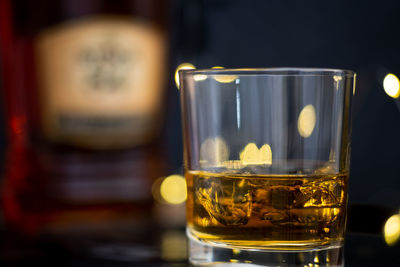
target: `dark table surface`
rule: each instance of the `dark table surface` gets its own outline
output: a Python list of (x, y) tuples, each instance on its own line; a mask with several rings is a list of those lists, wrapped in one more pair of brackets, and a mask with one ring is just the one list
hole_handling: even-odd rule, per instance
[[(96, 238), (85, 233), (60, 236), (45, 236), (30, 238), (12, 232), (2, 227), (0, 245), (0, 266), (94, 266), (98, 267), (107, 266), (159, 266), (172, 267), (189, 266), (187, 259), (187, 241), (185, 237), (185, 230), (182, 225), (166, 226), (153, 221), (138, 235), (126, 233), (126, 237), (116, 236), (109, 238)], [(345, 260), (346, 266), (400, 266), (400, 241), (391, 246), (387, 245), (383, 236), (383, 227), (387, 219), (398, 211), (394, 208), (370, 206), (366, 205), (350, 205), (346, 240), (345, 245)]]

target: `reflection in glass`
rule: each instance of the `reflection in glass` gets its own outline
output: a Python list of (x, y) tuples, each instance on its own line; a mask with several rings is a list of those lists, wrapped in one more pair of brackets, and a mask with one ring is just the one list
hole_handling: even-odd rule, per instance
[(208, 165), (217, 166), (221, 165), (224, 162), (228, 160), (229, 156), (229, 148), (224, 140), (220, 137), (215, 137), (217, 138), (208, 138), (201, 144), (200, 151), (200, 163)]
[(312, 133), (314, 130), (316, 123), (316, 112), (314, 106), (310, 104), (305, 106), (300, 113), (298, 119), (298, 129), (299, 133), (302, 137), (306, 138), (310, 137)]
[(240, 154), (240, 159), (242, 164), (245, 165), (260, 165), (264, 164), (267, 165), (271, 165), (272, 163), (272, 152), (271, 148), (269, 144), (264, 144), (259, 150), (255, 143), (248, 143)]
[[(231, 83), (235, 81), (238, 77), (235, 75), (215, 75), (214, 78), (217, 81), (221, 83)], [(214, 69), (224, 69), (224, 67), (220, 66), (215, 66), (211, 68)]]
[(187, 244), (186, 235), (179, 231), (176, 231), (170, 230), (163, 233), (161, 243), (161, 258), (166, 261), (182, 261), (186, 260), (187, 256)]

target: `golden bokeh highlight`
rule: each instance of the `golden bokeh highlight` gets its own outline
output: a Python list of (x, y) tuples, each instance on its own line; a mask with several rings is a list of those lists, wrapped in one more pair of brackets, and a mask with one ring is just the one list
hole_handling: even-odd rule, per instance
[(309, 104), (304, 107), (300, 113), (298, 119), (298, 131), (301, 136), (305, 138), (306, 138), (310, 137), (314, 130), (316, 123), (316, 113), (315, 109), (313, 105)]
[(182, 261), (186, 259), (187, 255), (187, 240), (185, 234), (179, 231), (171, 230), (170, 230), (163, 233), (161, 241), (161, 258), (166, 261)]
[[(214, 74), (214, 79), (219, 82), (222, 83), (231, 83), (235, 81), (238, 77), (235, 75), (220, 75), (216, 74), (215, 76)], [(220, 66), (215, 66), (211, 68), (214, 69), (224, 69), (224, 67)]]
[(175, 82), (178, 89), (179, 90), (180, 83), (179, 80), (179, 72), (180, 70), (189, 69), (196, 69), (196, 68), (193, 64), (189, 63), (184, 63), (180, 64), (176, 69), (175, 74)]
[(205, 165), (219, 166), (229, 159), (229, 148), (223, 138), (219, 137), (214, 137), (216, 138), (208, 138), (201, 144), (200, 151), (200, 164)]
[(233, 254), (236, 255), (240, 254), (242, 252), (240, 251), (242, 250), (238, 249), (233, 248), (232, 251)]
[(400, 95), (400, 82), (397, 76), (393, 74), (390, 73), (386, 75), (383, 81), (383, 87), (386, 94), (393, 98), (398, 98)]
[(175, 174), (167, 177), (162, 181), (160, 188), (160, 193), (164, 201), (170, 204), (175, 204), (175, 205), (183, 203), (186, 200), (187, 196), (186, 182), (184, 177), (180, 175)]
[(240, 154), (240, 160), (243, 165), (271, 165), (272, 163), (272, 152), (271, 148), (269, 144), (264, 144), (259, 150), (255, 143), (250, 143), (245, 146), (245, 147)]
[(193, 76), (193, 79), (197, 82), (203, 81), (207, 79), (207, 75), (201, 74), (197, 74)]
[(384, 237), (385, 241), (389, 246), (393, 246), (394, 245), (399, 241), (400, 237), (400, 214), (398, 214), (391, 216), (386, 222), (384, 228)]

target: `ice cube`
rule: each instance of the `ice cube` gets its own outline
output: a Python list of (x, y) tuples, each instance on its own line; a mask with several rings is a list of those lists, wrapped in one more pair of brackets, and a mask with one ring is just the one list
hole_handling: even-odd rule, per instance
[(289, 218), (287, 213), (286, 211), (282, 211), (273, 210), (265, 212), (263, 214), (262, 220), (266, 220), (271, 222), (273, 224), (280, 224), (284, 222), (288, 221)]
[(297, 193), (298, 189), (297, 188), (293, 188), (286, 186), (271, 186), (271, 199), (272, 207), (276, 209), (287, 209), (292, 207), (294, 203), (295, 197)]
[(315, 181), (306, 183), (301, 186), (300, 190), (301, 194), (298, 195), (295, 201), (296, 206), (302, 205), (305, 207), (328, 207), (337, 205), (340, 199), (336, 196), (341, 194), (341, 189), (337, 182), (333, 179), (329, 179), (322, 181)]
[(196, 193), (196, 197), (201, 204), (211, 217), (215, 218), (221, 224), (229, 226), (242, 225), (246, 224), (251, 214), (252, 198), (249, 185), (247, 183), (244, 179), (239, 179), (223, 181), (219, 178), (199, 178), (195, 186)]

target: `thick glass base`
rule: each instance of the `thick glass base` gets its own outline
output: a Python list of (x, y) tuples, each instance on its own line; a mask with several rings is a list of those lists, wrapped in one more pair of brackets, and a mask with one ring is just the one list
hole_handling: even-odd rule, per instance
[(333, 267), (344, 266), (344, 262), (343, 247), (331, 247), (323, 249), (305, 250), (301, 250), (297, 251), (293, 250), (289, 251), (258, 249), (240, 249), (235, 247), (225, 246), (214, 246), (214, 244), (209, 244), (199, 240), (189, 234), (189, 260), (192, 266), (236, 266), (244, 267), (267, 266), (282, 267), (286, 266), (295, 267), (321, 267), (325, 266)]

